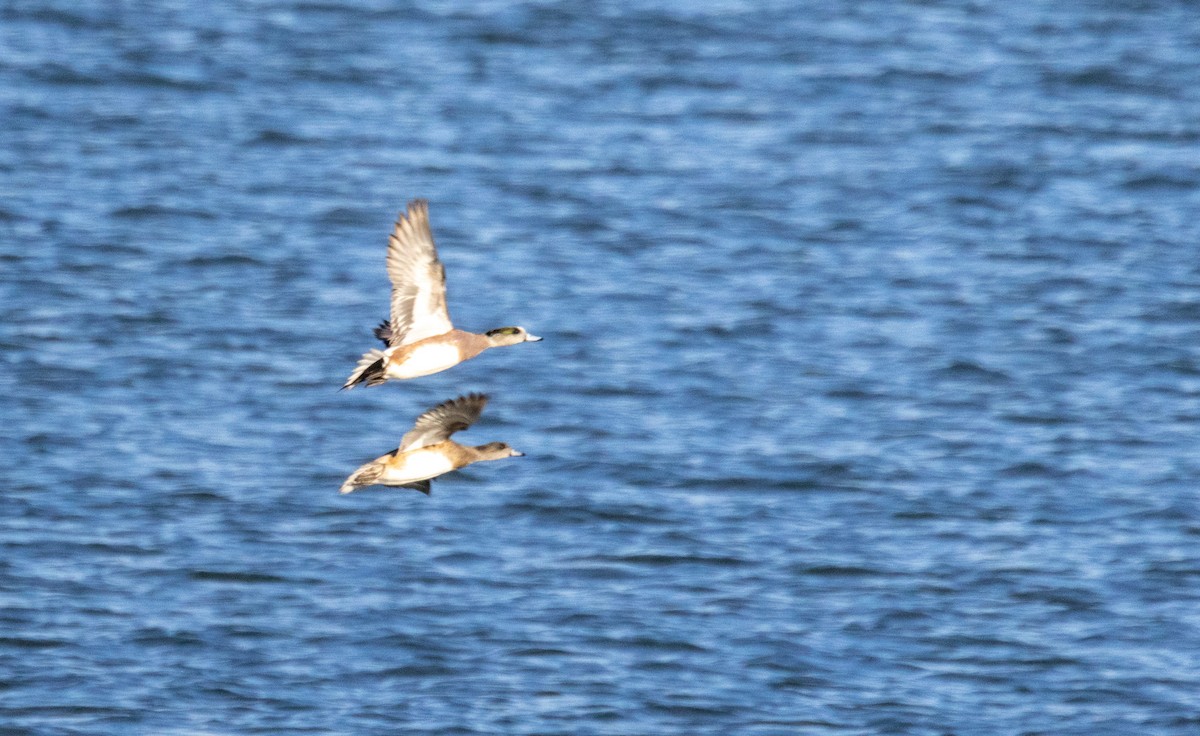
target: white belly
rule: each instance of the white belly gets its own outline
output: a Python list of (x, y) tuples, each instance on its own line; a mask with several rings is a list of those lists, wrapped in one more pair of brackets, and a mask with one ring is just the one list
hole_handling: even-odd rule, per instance
[(418, 345), (402, 362), (389, 362), (387, 373), (388, 378), (406, 379), (428, 375), (448, 369), (460, 362), (460, 354), (458, 349), (455, 345), (435, 344)]
[(452, 461), (439, 453), (418, 449), (403, 455), (400, 462), (390, 465), (384, 475), (388, 482), (403, 483), (433, 478), (448, 472), (454, 469)]

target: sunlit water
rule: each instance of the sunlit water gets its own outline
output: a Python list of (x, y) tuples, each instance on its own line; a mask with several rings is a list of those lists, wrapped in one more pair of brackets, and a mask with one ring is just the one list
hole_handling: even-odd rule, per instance
[[(1200, 514), (1197, 427), (1200, 420), (1200, 20), (1184, 3), (937, 3), (395, 3), (385, 2), (109, 3), (21, 0), (0, 8), (0, 468), (0, 731), (6, 734), (1193, 734), (1200, 731)], [(547, 340), (488, 353), (438, 376), (338, 393), (388, 303), (383, 250), (393, 216), (413, 196), (428, 196), (456, 323), (471, 331), (519, 323)], [(504, 440), (528, 454), (437, 480), (432, 496), (378, 488), (339, 498), (338, 483), (360, 463), (393, 448), (421, 410), (466, 391), (488, 391), (494, 400), (463, 441)]]

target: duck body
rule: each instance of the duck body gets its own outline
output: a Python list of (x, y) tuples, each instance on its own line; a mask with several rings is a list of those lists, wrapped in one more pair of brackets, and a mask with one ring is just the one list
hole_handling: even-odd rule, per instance
[(454, 329), (446, 333), (422, 339), (416, 342), (373, 350), (363, 355), (344, 387), (349, 388), (359, 383), (373, 386), (394, 379), (409, 379), (438, 373), (473, 357), (491, 346), (485, 336)]
[(462, 445), (449, 440), (433, 445), (404, 452), (393, 452), (378, 458), (368, 465), (380, 465), (379, 476), (374, 482), (381, 485), (402, 486), (419, 481), (431, 479), (470, 464)]
[(387, 378), (408, 379), (437, 373), (474, 357), (490, 346), (482, 336), (456, 329), (442, 335), (428, 338), (412, 344), (390, 348), (393, 352), (389, 357), (385, 374)]

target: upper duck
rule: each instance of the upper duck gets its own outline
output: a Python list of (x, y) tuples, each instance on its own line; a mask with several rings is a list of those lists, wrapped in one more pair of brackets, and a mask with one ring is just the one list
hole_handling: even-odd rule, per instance
[(392, 285), (390, 318), (374, 331), (385, 343), (385, 349), (374, 349), (364, 354), (342, 389), (348, 389), (364, 381), (369, 387), (393, 379), (408, 379), (440, 372), (477, 355), (488, 348), (542, 340), (519, 327), (503, 327), (477, 334), (456, 329), (450, 320), (446, 303), (444, 267), (438, 258), (429, 223), (427, 201), (419, 199), (408, 203), (407, 212), (399, 217), (389, 238), (387, 258), (387, 272)]

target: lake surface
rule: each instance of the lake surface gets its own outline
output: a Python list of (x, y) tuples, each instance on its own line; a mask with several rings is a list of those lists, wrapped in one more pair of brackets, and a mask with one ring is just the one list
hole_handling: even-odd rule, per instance
[[(1200, 732), (1200, 18), (1186, 3), (598, 2), (423, 2), (268, 0), (234, 3), (13, 1), (0, 8), (0, 734), (957, 734), (1196, 734)], [(386, 235), (397, 212), (414, 196), (428, 197), (457, 325), (475, 331), (519, 323), (547, 340), (485, 354), (444, 374), (365, 390), (337, 391), (387, 311)], [(528, 454), (436, 480), (432, 496), (378, 487), (339, 497), (337, 486), (358, 464), (394, 448), (420, 411), (469, 390), (494, 397), (463, 442), (505, 441)]]

